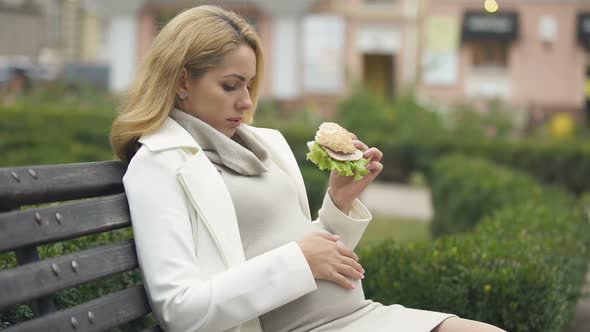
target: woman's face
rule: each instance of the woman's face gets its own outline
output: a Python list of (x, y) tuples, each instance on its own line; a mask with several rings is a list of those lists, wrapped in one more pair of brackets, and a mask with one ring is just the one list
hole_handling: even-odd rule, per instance
[(256, 74), (256, 56), (254, 50), (247, 45), (242, 44), (226, 55), (222, 62), (216, 67), (210, 69), (197, 79), (187, 79), (182, 82), (180, 90), (188, 96), (180, 101), (180, 109), (194, 116), (207, 123), (228, 137), (232, 137), (238, 127), (244, 119), (245, 113), (253, 107), (253, 102), (250, 96), (250, 87)]

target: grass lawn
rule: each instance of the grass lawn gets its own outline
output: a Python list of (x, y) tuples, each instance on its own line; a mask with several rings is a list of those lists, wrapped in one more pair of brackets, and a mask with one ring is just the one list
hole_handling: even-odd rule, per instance
[(367, 228), (359, 244), (360, 245), (372, 242), (378, 242), (389, 239), (393, 239), (401, 243), (406, 243), (426, 241), (430, 241), (431, 238), (429, 228), (430, 224), (428, 222), (392, 217), (375, 216)]

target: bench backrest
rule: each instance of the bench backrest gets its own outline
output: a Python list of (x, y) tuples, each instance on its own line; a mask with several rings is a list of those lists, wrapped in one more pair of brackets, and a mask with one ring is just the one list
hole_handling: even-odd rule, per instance
[[(131, 226), (128, 206), (122, 183), (125, 165), (117, 161), (23, 167), (0, 167), (0, 254), (14, 252), (19, 266), (0, 269), (0, 312), (18, 304), (29, 304), (37, 317), (28, 321), (9, 327), (4, 331), (102, 331), (111, 329), (146, 316), (151, 311), (142, 285), (127, 288), (72, 307), (57, 310), (52, 297), (56, 292), (94, 281), (109, 276), (137, 269), (138, 263), (133, 240), (117, 243), (112, 243), (41, 260), (39, 254), (38, 247), (44, 245), (124, 228)], [(156, 326), (145, 331), (161, 331)], [(22, 207), (45, 204), (27, 208)]]

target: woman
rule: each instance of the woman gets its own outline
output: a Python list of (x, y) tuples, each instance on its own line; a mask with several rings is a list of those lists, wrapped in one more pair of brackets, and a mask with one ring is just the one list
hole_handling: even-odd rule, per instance
[(372, 161), (367, 168), (372, 172), (360, 181), (333, 174), (318, 219), (312, 222), (302, 178), (294, 157), (282, 135), (277, 131), (249, 126), (254, 114), (263, 66), (261, 45), (255, 31), (240, 17), (217, 7), (201, 6), (183, 12), (168, 23), (155, 40), (122, 109), (112, 128), (111, 141), (116, 154), (129, 165), (123, 180), (129, 203), (138, 256), (151, 306), (162, 327), (170, 331), (459, 331), (500, 331), (493, 327), (447, 314), (409, 309), (399, 305), (387, 306), (365, 299), (361, 285), (364, 271), (353, 251), (372, 216), (357, 198), (382, 169), (380, 151), (355, 140), (355, 144)]

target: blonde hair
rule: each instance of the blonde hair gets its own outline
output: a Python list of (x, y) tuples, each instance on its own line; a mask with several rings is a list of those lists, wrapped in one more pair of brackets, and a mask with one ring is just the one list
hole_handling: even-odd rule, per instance
[(187, 69), (193, 79), (198, 78), (209, 69), (219, 64), (227, 54), (242, 44), (251, 46), (256, 55), (256, 78), (252, 83), (250, 94), (254, 105), (246, 114), (246, 123), (252, 122), (258, 98), (263, 66), (263, 59), (260, 39), (251, 25), (238, 15), (215, 6), (198, 6), (180, 13), (165, 26), (155, 39), (144, 61), (140, 67), (137, 75), (121, 105), (121, 111), (113, 123), (110, 135), (110, 143), (115, 154), (123, 161), (128, 163), (140, 147), (138, 140), (140, 136), (154, 131), (161, 127), (175, 105), (177, 84), (181, 78), (183, 68)]

